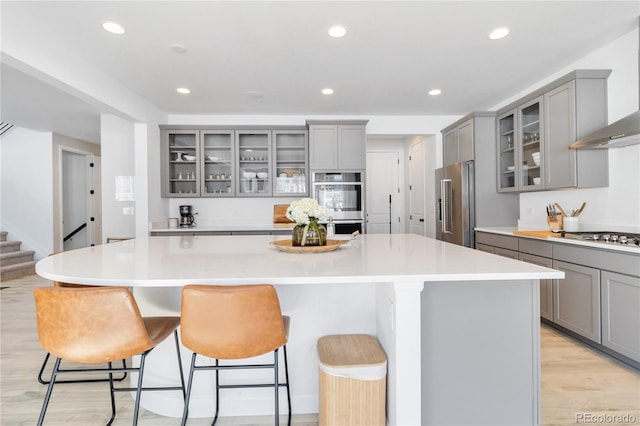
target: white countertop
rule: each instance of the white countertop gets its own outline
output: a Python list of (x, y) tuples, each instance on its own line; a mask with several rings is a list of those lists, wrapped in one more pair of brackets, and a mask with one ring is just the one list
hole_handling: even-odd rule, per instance
[(585, 240), (578, 240), (567, 238), (563, 238), (559, 235), (556, 237), (543, 238), (524, 235), (516, 235), (513, 232), (519, 229), (516, 227), (478, 227), (474, 229), (476, 231), (511, 236), (511, 237), (528, 238), (549, 241), (555, 243), (568, 244), (604, 250), (617, 251), (639, 255), (640, 255), (640, 247), (636, 246), (628, 246), (617, 244), (612, 244), (592, 242)]
[(261, 283), (282, 284), (365, 283), (386, 282), (518, 280), (564, 278), (562, 272), (411, 234), (364, 234), (331, 252), (321, 253), (288, 253), (280, 251), (268, 242), (284, 238), (280, 236), (158, 236), (134, 239), (64, 252), (40, 260), (36, 266), (36, 272), (45, 278), (64, 282), (102, 285), (145, 286), (149, 287), (180, 286), (187, 284), (250, 284)]

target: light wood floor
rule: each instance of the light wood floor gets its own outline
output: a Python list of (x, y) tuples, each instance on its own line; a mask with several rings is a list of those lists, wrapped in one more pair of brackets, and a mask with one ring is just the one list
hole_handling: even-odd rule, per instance
[[(640, 373), (624, 366), (580, 344), (550, 328), (543, 326), (541, 335), (542, 351), (542, 424), (546, 426), (556, 425), (595, 424), (621, 424), (609, 421), (603, 423), (579, 421), (577, 415), (585, 415), (634, 416), (636, 421), (627, 424), (640, 424)], [(0, 426), (34, 425), (37, 419), (46, 388), (37, 382), (36, 377), (44, 356), (37, 340), (32, 289), (38, 286), (50, 286), (50, 282), (34, 275), (1, 283), (4, 288), (0, 293), (1, 334), (0, 381)], [(107, 384), (97, 384), (67, 384), (56, 387), (45, 421), (46, 425), (104, 425), (110, 414)], [(131, 425), (132, 403), (128, 393), (117, 393), (118, 415), (113, 425)], [(219, 425), (267, 425), (273, 422), (273, 417), (220, 418)], [(175, 425), (180, 423), (178, 419), (160, 417), (142, 409), (139, 424), (153, 426)], [(294, 415), (294, 425), (317, 425), (317, 415)], [(210, 424), (211, 419), (191, 419), (188, 424), (195, 426)]]

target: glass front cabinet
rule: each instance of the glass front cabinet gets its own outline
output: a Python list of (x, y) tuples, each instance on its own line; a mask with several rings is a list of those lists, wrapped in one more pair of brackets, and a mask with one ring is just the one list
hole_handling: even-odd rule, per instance
[(196, 130), (173, 130), (162, 132), (163, 158), (163, 176), (162, 195), (166, 197), (200, 197), (200, 166), (199, 161), (200, 155), (200, 132)]
[(235, 171), (235, 132), (232, 130), (208, 130), (201, 131), (202, 151), (201, 166), (203, 171), (201, 182), (201, 197), (231, 197), (235, 196), (235, 184), (236, 180)]
[(236, 133), (236, 143), (238, 163), (237, 181), (239, 182), (236, 193), (237, 196), (270, 196), (272, 193), (270, 156), (271, 158), (271, 131), (238, 130)]
[(272, 131), (273, 147), (274, 181), (273, 195), (278, 196), (304, 196), (308, 194), (308, 131), (304, 131), (288, 130)]
[(502, 113), (497, 117), (498, 147), (497, 175), (498, 177), (497, 188), (499, 192), (539, 190), (543, 188), (543, 160), (542, 125), (543, 112), (542, 107), (542, 98), (540, 97), (509, 111)]
[(169, 129), (163, 128), (162, 133), (163, 176), (162, 197), (229, 197), (304, 196), (308, 195), (308, 131), (304, 129), (265, 130), (259, 129), (209, 129), (205, 130)]

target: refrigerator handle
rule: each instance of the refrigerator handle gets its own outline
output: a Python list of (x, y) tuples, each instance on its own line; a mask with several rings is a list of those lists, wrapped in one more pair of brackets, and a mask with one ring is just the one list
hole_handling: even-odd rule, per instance
[(451, 228), (452, 218), (452, 179), (445, 179), (441, 180), (442, 212), (442, 234), (451, 234), (452, 232)]

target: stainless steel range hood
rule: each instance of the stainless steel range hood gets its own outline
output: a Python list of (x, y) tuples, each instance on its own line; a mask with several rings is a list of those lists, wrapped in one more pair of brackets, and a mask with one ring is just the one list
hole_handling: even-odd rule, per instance
[(638, 144), (640, 144), (640, 111), (637, 111), (609, 125), (578, 140), (569, 146), (570, 149), (595, 149), (618, 148)]

